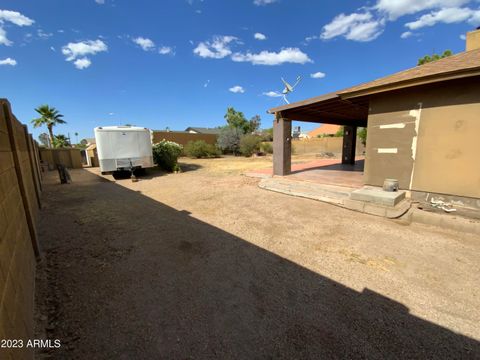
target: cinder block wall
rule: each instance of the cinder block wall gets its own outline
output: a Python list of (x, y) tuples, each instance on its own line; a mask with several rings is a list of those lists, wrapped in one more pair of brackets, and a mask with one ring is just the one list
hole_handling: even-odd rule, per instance
[[(30, 138), (24, 126), (12, 115), (8, 101), (0, 99), (0, 339), (21, 339), (25, 341), (33, 338), (34, 324), (33, 320), (34, 302), (35, 269), (36, 263), (35, 256), (36, 242), (35, 223), (38, 215), (39, 205), (39, 188), (40, 180), (34, 152), (35, 148), (29, 145)], [(33, 352), (29, 349), (8, 349), (0, 348), (0, 359), (33, 359)]]
[(40, 156), (41, 160), (45, 162), (54, 166), (60, 164), (65, 166), (68, 168), (77, 169), (82, 168), (81, 150), (72, 148), (70, 149), (46, 149), (42, 148), (40, 151)]
[(154, 144), (159, 142), (163, 140), (172, 141), (185, 146), (189, 141), (193, 141), (202, 140), (209, 144), (215, 145), (217, 141), (217, 135), (211, 134), (202, 134), (182, 132), (166, 131), (153, 131), (153, 138), (152, 140)]
[[(330, 152), (338, 155), (342, 154), (343, 141), (343, 137), (326, 137), (324, 138), (317, 138), (301, 140), (296, 140), (292, 141), (292, 145), (294, 149), (294, 154), (300, 155), (309, 154), (319, 154), (323, 152)], [(365, 150), (365, 146), (361, 143), (361, 139), (357, 138), (356, 147), (356, 155), (362, 155)], [(270, 142), (272, 145), (274, 144)]]

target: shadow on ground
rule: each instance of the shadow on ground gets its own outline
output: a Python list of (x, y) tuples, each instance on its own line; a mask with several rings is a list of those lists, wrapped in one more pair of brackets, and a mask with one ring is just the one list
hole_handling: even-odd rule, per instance
[(364, 160), (356, 160), (355, 165), (343, 164), (340, 163), (329, 165), (320, 166), (303, 169), (290, 172), (292, 173), (290, 174), (295, 174), (313, 170), (331, 170), (335, 171), (358, 172), (363, 172), (364, 170)]
[(53, 358), (86, 359), (164, 359), (246, 359), (269, 358), (300, 359), (344, 358), (472, 358), (480, 356), (480, 343), (410, 314), (407, 307), (371, 290), (355, 291), (195, 218), (187, 212), (177, 210), (111, 182), (105, 182), (83, 169), (74, 175), (74, 183), (63, 187), (46, 185), (44, 208), (41, 215), (40, 237), (46, 256), (50, 317), (49, 337), (61, 339), (65, 345), (51, 353)]

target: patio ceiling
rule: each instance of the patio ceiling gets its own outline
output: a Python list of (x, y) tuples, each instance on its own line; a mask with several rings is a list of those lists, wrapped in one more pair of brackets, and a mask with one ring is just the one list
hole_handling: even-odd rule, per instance
[(339, 95), (335, 93), (328, 94), (270, 109), (267, 113), (275, 114), (279, 113), (281, 117), (291, 120), (320, 123), (366, 127), (368, 115), (369, 103), (367, 98), (362, 98), (347, 100), (341, 99)]

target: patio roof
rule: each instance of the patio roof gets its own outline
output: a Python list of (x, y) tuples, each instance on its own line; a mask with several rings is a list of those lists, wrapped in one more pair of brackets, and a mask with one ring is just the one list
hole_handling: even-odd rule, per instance
[(282, 106), (268, 110), (268, 113), (281, 113), (281, 116), (292, 120), (341, 125), (348, 125), (365, 127), (367, 125), (368, 111), (369, 104), (367, 99), (344, 100), (336, 93), (331, 93)]
[(324, 95), (270, 109), (267, 113), (281, 113), (282, 117), (292, 120), (344, 125), (366, 126), (369, 106), (368, 95), (410, 87), (442, 82), (467, 77), (480, 77), (480, 49), (474, 49), (423, 65), (414, 67), (376, 80)]

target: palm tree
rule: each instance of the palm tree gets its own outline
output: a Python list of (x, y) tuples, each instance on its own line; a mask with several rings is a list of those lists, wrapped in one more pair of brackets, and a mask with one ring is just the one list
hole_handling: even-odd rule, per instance
[(45, 125), (47, 128), (49, 133), (50, 139), (51, 144), (54, 144), (55, 138), (53, 132), (53, 127), (59, 124), (64, 124), (67, 122), (62, 119), (63, 115), (59, 113), (59, 111), (53, 107), (49, 107), (48, 105), (42, 105), (34, 110), (40, 115), (40, 117), (32, 120), (32, 123), (35, 128), (40, 127)]
[(54, 140), (53, 147), (56, 148), (63, 148), (70, 147), (71, 145), (69, 140), (66, 136), (62, 134), (57, 134), (59, 135), (54, 136)]

